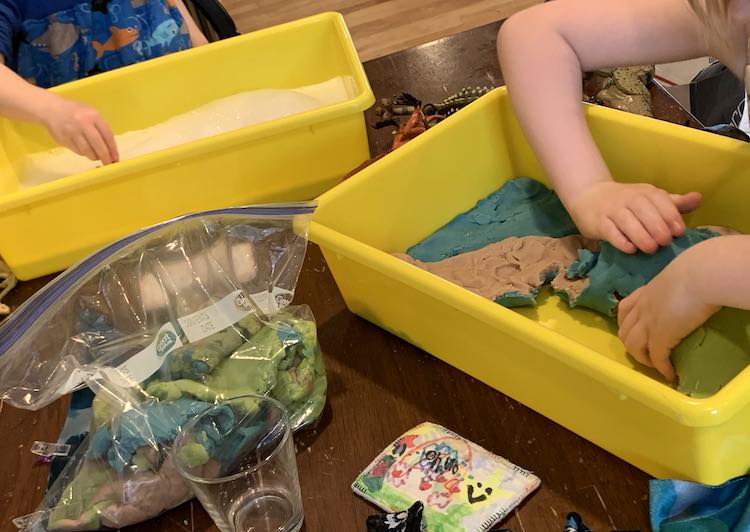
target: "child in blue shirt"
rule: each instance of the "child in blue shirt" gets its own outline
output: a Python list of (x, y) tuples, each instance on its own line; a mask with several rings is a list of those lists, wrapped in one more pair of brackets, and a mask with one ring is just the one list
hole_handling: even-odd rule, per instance
[(0, 114), (13, 118), (35, 122), (45, 126), (57, 142), (79, 154), (106, 164), (119, 160), (112, 130), (96, 110), (82, 104), (68, 100), (44, 89), (67, 82), (207, 43), (181, 0), (0, 0)]

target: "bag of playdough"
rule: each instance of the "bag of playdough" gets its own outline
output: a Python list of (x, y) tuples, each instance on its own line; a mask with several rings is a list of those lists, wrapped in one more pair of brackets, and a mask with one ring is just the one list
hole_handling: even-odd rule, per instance
[(441, 426), (430, 423), (423, 423), (404, 434), (383, 451), (357, 478), (352, 487), (354, 492), (388, 512), (396, 512), (412, 506), (416, 500), (424, 504), (423, 518), (426, 529), (432, 532), (452, 532), (458, 530), (481, 532), (490, 530), (540, 485), (540, 479), (531, 473), (484, 449)]
[[(37, 409), (66, 394), (89, 386), (89, 408), (77, 408), (68, 421), (85, 434), (73, 434), (73, 453), (55, 478), (40, 509), (25, 527), (34, 530), (91, 530), (123, 527), (144, 521), (193, 497), (173, 466), (170, 446), (184, 422), (219, 400), (244, 395), (271, 395), (287, 407), (295, 430), (316, 424), (325, 405), (327, 382), (313, 316), (307, 307), (290, 307), (306, 250), (309, 219), (314, 207), (308, 203), (228, 209), (187, 216), (143, 230), (96, 253), (65, 272), (27, 302), (0, 329), (0, 389), (6, 402), (21, 408)], [(203, 452), (212, 452), (209, 439)]]

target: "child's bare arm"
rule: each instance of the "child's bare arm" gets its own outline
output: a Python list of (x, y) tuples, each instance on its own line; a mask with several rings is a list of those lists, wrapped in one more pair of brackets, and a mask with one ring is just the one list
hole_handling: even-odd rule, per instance
[(207, 39), (199, 28), (182, 0), (175, 0), (177, 6), (188, 26), (192, 46), (195, 47), (207, 44), (209, 43)]
[(4, 57), (0, 54), (0, 115), (44, 125), (58, 143), (92, 160), (100, 160), (105, 164), (117, 161), (119, 157), (113, 134), (108, 125), (97, 111), (87, 106), (64, 98), (54, 93), (35, 86), (25, 81), (5, 65)]
[(746, 280), (750, 265), (750, 235), (735, 235), (709, 239), (687, 250), (679, 256), (648, 284), (620, 302), (618, 311), (619, 335), (628, 351), (640, 362), (656, 368), (668, 379), (674, 379), (674, 371), (669, 358), (672, 349), (684, 338), (722, 307), (729, 307), (750, 310), (750, 284)]
[(683, 0), (557, 0), (534, 7), (511, 17), (500, 29), (498, 50), (513, 105), (527, 137), (564, 203), (581, 230), (589, 236), (605, 239), (623, 251), (634, 252), (637, 248), (651, 253), (685, 230), (680, 212), (694, 209), (700, 202), (700, 195), (674, 196), (648, 185), (622, 185), (615, 183), (588, 129), (583, 113), (581, 72), (603, 67), (661, 63), (709, 55), (702, 23)]

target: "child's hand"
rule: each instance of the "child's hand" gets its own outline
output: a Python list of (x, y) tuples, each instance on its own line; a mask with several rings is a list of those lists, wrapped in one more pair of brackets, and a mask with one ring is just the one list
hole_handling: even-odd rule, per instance
[(686, 227), (680, 213), (690, 212), (699, 206), (702, 197), (697, 192), (683, 195), (674, 195), (648, 184), (624, 184), (608, 181), (590, 185), (576, 196), (569, 206), (569, 210), (577, 226), (585, 236), (608, 241), (618, 249), (626, 253), (633, 253), (639, 250), (648, 253), (653, 253), (661, 246), (668, 245), (673, 237), (682, 235)]
[(42, 121), (56, 142), (70, 149), (76, 153), (92, 160), (99, 160), (105, 165), (118, 161), (119, 156), (113, 133), (109, 126), (96, 110), (80, 103), (69, 100), (48, 92), (49, 99), (46, 103)]
[(696, 255), (687, 253), (679, 256), (648, 284), (634, 292), (619, 303), (618, 312), (619, 336), (630, 354), (641, 363), (655, 368), (670, 381), (675, 380), (675, 372), (670, 360), (670, 352), (683, 339), (701, 325), (712, 315), (719, 310), (720, 306), (709, 304), (701, 299), (699, 293), (690, 281), (689, 272), (694, 269), (693, 261)]

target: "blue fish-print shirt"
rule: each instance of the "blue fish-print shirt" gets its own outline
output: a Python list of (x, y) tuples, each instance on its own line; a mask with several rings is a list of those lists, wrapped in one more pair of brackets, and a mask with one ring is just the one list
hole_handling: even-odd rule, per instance
[(46, 88), (101, 72), (118, 68), (189, 48), (191, 44), (187, 26), (181, 13), (172, 0), (0, 0), (0, 52), (5, 58), (6, 64), (27, 81)]

